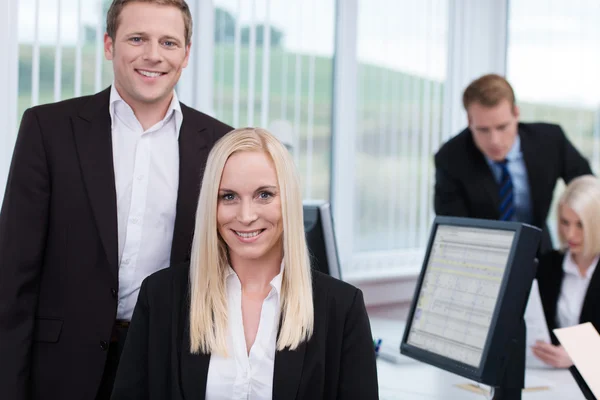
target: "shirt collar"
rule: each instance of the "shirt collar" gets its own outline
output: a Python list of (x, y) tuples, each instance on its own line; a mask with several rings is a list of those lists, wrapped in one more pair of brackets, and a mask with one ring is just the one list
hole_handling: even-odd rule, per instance
[(565, 274), (575, 275), (581, 279), (590, 280), (593, 274), (600, 259), (600, 255), (596, 256), (586, 271), (584, 277), (581, 277), (578, 266), (574, 261), (572, 257), (571, 252), (567, 250), (565, 254), (565, 260), (563, 263), (563, 270)]
[[(271, 280), (270, 285), (275, 291), (278, 297), (281, 297), (282, 278), (283, 273), (284, 269), (284, 265), (283, 260), (280, 266), (280, 272)], [(231, 266), (227, 266), (227, 271), (225, 277), (226, 281), (228, 281), (234, 277), (239, 281), (237, 275)]]
[[(179, 138), (180, 131), (183, 120), (183, 116), (180, 102), (179, 102), (177, 94), (175, 90), (173, 90), (173, 96), (171, 102), (165, 115), (162, 121), (166, 121), (173, 114), (174, 114), (176, 126), (176, 137)], [(115, 85), (113, 80), (110, 91), (109, 104), (109, 110), (111, 121), (111, 129), (114, 125), (114, 123), (116, 112), (116, 105), (121, 103), (125, 105), (133, 112), (130, 107), (122, 98), (116, 89)]]
[[(507, 154), (506, 156), (506, 160), (511, 161), (515, 161), (520, 159), (521, 157), (521, 150), (520, 143), (521, 145), (520, 135), (517, 133), (515, 140), (511, 148)], [(484, 155), (485, 158), (489, 166), (493, 166), (497, 164), (497, 162), (491, 159)]]

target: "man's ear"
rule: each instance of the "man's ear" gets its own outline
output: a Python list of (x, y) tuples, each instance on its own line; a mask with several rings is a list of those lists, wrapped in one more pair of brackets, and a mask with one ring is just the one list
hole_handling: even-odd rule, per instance
[(518, 106), (516, 105), (517, 104), (513, 105), (513, 115), (517, 118), (519, 118), (520, 114), (520, 110)]
[(112, 39), (108, 34), (109, 33), (105, 33), (104, 36), (104, 50), (105, 58), (108, 60), (113, 60), (114, 54), (114, 43)]
[(191, 42), (189, 42), (185, 47), (186, 54), (185, 57), (183, 64), (183, 68), (186, 68), (188, 64), (189, 60), (190, 53), (191, 49)]

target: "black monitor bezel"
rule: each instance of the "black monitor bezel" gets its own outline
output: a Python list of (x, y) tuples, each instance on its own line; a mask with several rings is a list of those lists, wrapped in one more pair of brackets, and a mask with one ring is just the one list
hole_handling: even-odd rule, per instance
[[(486, 370), (486, 362), (493, 342), (497, 339), (498, 321), (502, 313), (502, 308), (512, 270), (515, 266), (514, 261), (517, 251), (517, 246), (521, 237), (523, 227), (522, 223), (465, 218), (437, 216), (433, 223), (422, 266), (417, 282), (413, 298), (400, 348), (401, 353), (418, 360), (475, 381), (482, 382), (491, 380), (489, 374), (485, 374)], [(412, 345), (407, 342), (413, 320), (419, 294), (420, 294), (429, 259), (438, 228), (441, 225), (500, 230), (515, 232), (503, 277), (488, 334), (479, 366), (477, 367), (428, 351)]]
[[(303, 200), (303, 207), (313, 207), (317, 210), (318, 216), (318, 223), (323, 234), (324, 244), (324, 250), (327, 261), (328, 270), (327, 274), (332, 277), (343, 281), (336, 234), (335, 231), (332, 208), (329, 202), (322, 200)], [(315, 256), (310, 252), (311, 264), (312, 266), (312, 260)], [(333, 268), (332, 261), (335, 263), (335, 268)], [(330, 232), (330, 236), (326, 234)], [(303, 215), (305, 210), (303, 208)]]

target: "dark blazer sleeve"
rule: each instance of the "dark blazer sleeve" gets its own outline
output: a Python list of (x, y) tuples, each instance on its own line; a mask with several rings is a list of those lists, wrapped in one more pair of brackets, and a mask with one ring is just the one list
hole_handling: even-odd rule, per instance
[[(144, 400), (149, 398), (148, 361), (148, 351), (149, 341), (148, 337), (149, 327), (149, 305), (147, 291), (147, 279), (145, 279), (141, 286), (123, 351), (118, 368), (112, 393), (111, 400)], [(169, 344), (165, 343), (162, 345), (166, 346)]]
[(17, 400), (27, 399), (30, 373), (30, 364), (35, 312), (38, 297), (39, 281), (46, 243), (46, 233), (48, 224), (50, 189), (49, 172), (41, 130), (35, 110), (29, 109), (24, 113), (15, 146), (0, 217), (0, 393), (2, 398)]
[(592, 172), (588, 161), (573, 145), (566, 136), (561, 127), (558, 127), (561, 137), (562, 142), (563, 159), (562, 174), (561, 176), (567, 184), (573, 179), (581, 175), (592, 174)]
[(378, 386), (375, 355), (373, 344), (373, 339), (362, 293), (357, 289), (352, 305), (347, 315), (344, 328), (344, 333), (338, 392), (338, 399), (342, 400), (349, 399), (378, 399)]
[(435, 169), (434, 211), (438, 215), (464, 217), (468, 217), (468, 209), (464, 194), (462, 193), (458, 183), (449, 173), (445, 166), (445, 161), (439, 153), (434, 157)]

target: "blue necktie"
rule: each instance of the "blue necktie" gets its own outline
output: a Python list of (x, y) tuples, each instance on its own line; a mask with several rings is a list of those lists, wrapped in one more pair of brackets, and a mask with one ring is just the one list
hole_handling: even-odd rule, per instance
[(513, 198), (513, 185), (511, 177), (507, 167), (508, 160), (504, 160), (496, 163), (502, 170), (501, 176), (499, 184), (499, 200), (500, 198), (499, 213), (500, 217), (498, 218), (502, 221), (510, 221), (515, 213)]

